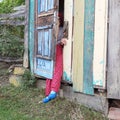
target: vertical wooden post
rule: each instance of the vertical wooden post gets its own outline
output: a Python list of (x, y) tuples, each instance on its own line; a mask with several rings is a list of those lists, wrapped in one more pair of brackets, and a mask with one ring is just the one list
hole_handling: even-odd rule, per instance
[(107, 81), (107, 97), (109, 98), (116, 99), (120, 99), (120, 21), (119, 23), (120, 19), (120, 0), (109, 0), (109, 29), (108, 46), (108, 64)]
[(83, 78), (84, 82), (83, 85), (84, 83), (83, 87), (84, 85), (83, 89), (84, 93), (89, 94), (94, 94), (93, 83), (93, 58), (94, 42), (94, 19), (95, 15), (94, 17), (95, 7), (95, 0), (85, 0), (85, 18), (84, 23), (85, 21), (84, 26), (84, 61), (83, 59), (84, 63), (84, 71), (83, 69), (84, 73)]
[(23, 63), (23, 67), (28, 68), (29, 66), (29, 61), (28, 48), (28, 43), (29, 45), (28, 40), (28, 26), (29, 12), (29, 0), (26, 0), (25, 3), (26, 7), (25, 10), (26, 8), (25, 13), (25, 24), (24, 37), (24, 49), (25, 47), (24, 52)]
[(64, 66), (63, 71), (64, 71), (63, 75), (63, 79), (69, 82), (70, 80), (71, 82), (71, 59), (72, 45), (72, 29), (73, 25), (72, 27), (73, 23), (72, 25), (73, 19), (72, 20), (73, 14), (73, 0), (64, 0), (65, 4), (64, 2), (65, 5), (64, 6), (65, 10), (64, 8), (65, 12), (64, 10), (65, 13), (64, 14), (65, 21), (68, 21), (68, 39), (67, 44), (68, 45), (64, 46), (64, 55), (63, 53), (64, 57), (63, 58), (64, 62)]
[(33, 54), (34, 56), (34, 28), (35, 22), (34, 24), (35, 20), (34, 21), (35, 13), (34, 9), (35, 5), (35, 0), (29, 0), (29, 54), (30, 68), (32, 73), (33, 71), (34, 63), (33, 58), (34, 60)]
[(74, 3), (74, 25), (73, 40), (73, 87), (74, 91), (81, 92), (83, 92), (83, 49), (84, 33), (84, 0), (75, 0)]
[(93, 67), (93, 83), (95, 87), (105, 89), (106, 87), (106, 59), (107, 43), (107, 28), (108, 12), (108, 0), (97, 0), (95, 3), (95, 22), (94, 39), (94, 50)]

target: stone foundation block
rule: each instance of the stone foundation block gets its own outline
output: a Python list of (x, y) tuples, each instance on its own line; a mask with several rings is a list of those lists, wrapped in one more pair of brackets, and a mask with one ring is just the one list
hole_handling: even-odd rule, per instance
[(17, 87), (21, 86), (22, 84), (22, 76), (12, 75), (9, 77), (9, 82), (13, 85)]
[(21, 67), (15, 67), (13, 73), (15, 75), (23, 75), (25, 71), (25, 68)]

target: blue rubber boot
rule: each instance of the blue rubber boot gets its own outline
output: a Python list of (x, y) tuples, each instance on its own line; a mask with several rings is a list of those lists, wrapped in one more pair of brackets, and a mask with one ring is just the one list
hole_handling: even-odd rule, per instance
[(51, 100), (56, 98), (57, 94), (56, 92), (52, 91), (51, 92), (48, 97), (50, 100), (51, 98)]
[(46, 103), (52, 100), (53, 99), (55, 99), (57, 95), (57, 93), (53, 91), (51, 91), (51, 92), (48, 96), (43, 99), (43, 103)]
[(44, 103), (46, 103), (50, 101), (51, 100), (47, 97), (49, 96), (45, 97), (42, 101)]

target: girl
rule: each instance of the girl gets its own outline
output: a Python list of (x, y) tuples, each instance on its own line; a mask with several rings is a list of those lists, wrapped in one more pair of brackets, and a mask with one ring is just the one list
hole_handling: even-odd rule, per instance
[(44, 103), (46, 103), (53, 99), (55, 99), (60, 88), (61, 80), (63, 72), (63, 46), (66, 45), (67, 39), (62, 36), (64, 36), (63, 27), (63, 23), (64, 21), (62, 13), (59, 13), (59, 29), (57, 42), (56, 49), (56, 58), (54, 71), (53, 78), (51, 79), (46, 79), (46, 86), (45, 93), (46, 97), (41, 101)]

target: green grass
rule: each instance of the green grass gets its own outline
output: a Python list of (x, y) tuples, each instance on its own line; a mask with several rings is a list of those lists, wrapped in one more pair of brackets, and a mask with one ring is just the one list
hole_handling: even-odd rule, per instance
[(25, 4), (25, 0), (3, 0), (0, 4), (0, 13), (8, 13), (12, 12), (14, 7), (17, 6)]
[(25, 88), (27, 89), (18, 88), (11, 86), (0, 87), (0, 120), (108, 120), (102, 116), (104, 115), (87, 108), (83, 106), (81, 106), (72, 102), (67, 101), (65, 98), (59, 98), (59, 97), (52, 101), (46, 104), (40, 103), (40, 102), (44, 96), (44, 91), (36, 88)]

